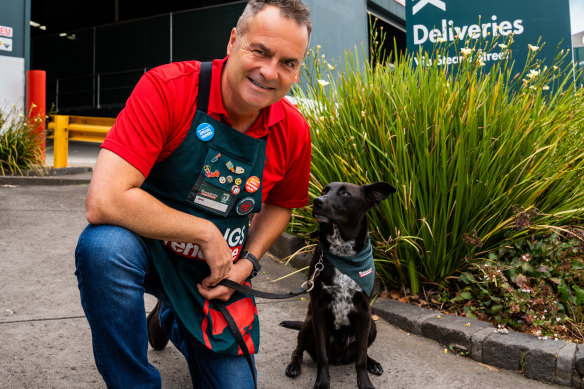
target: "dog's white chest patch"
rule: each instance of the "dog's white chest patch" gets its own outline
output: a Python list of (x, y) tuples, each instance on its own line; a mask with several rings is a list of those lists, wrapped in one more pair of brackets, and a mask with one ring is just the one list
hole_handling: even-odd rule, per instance
[(356, 311), (352, 299), (356, 292), (362, 291), (362, 288), (352, 279), (335, 268), (335, 273), (332, 286), (324, 285), (323, 290), (330, 294), (332, 298), (329, 308), (333, 315), (335, 329), (340, 329), (341, 327), (350, 325), (348, 314)]
[(333, 234), (328, 236), (327, 239), (330, 244), (329, 251), (334, 255), (346, 257), (356, 255), (354, 248), (355, 240), (346, 241), (342, 239), (340, 232), (337, 226), (333, 224)]

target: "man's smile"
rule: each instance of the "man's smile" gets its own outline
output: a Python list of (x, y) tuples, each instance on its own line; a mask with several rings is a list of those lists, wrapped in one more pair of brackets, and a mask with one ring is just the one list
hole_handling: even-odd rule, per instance
[(252, 84), (253, 84), (259, 88), (266, 90), (272, 90), (276, 88), (266, 86), (258, 82), (250, 77), (248, 77), (248, 78)]

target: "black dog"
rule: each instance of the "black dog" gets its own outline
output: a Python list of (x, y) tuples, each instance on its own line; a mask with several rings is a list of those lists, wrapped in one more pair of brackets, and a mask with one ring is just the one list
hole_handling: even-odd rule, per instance
[(381, 365), (367, 355), (367, 349), (373, 342), (376, 336), (376, 326), (371, 318), (370, 299), (375, 274), (366, 215), (366, 210), (378, 204), (396, 191), (391, 185), (381, 182), (363, 186), (346, 183), (335, 182), (330, 184), (323, 190), (322, 195), (314, 200), (313, 214), (320, 223), (319, 237), (320, 242), (315, 251), (309, 271), (309, 280), (314, 280), (314, 286), (310, 293), (310, 303), (304, 323), (291, 321), (281, 323), (283, 327), (299, 329), (298, 342), (286, 371), (286, 376), (295, 377), (301, 373), (301, 361), (304, 350), (317, 362), (317, 376), (314, 388), (330, 388), (329, 363), (338, 364), (355, 363), (359, 389), (374, 388), (369, 378), (367, 371), (380, 376), (383, 372)]

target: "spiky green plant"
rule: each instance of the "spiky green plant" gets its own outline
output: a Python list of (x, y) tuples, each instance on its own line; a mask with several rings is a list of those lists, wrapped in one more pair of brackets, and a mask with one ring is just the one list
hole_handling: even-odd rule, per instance
[[(579, 223), (583, 215), (584, 129), (584, 91), (573, 86), (571, 73), (564, 67), (567, 52), (559, 52), (553, 66), (544, 67), (537, 57), (537, 47), (530, 51), (525, 69), (513, 71), (511, 55), (484, 72), (481, 54), (494, 48), (497, 42), (485, 42), (482, 47), (463, 47), (465, 42), (458, 42), (463, 60), (454, 73), (452, 67), (429, 64), (427, 54), (397, 55), (392, 66), (382, 64), (382, 54), (374, 46), (370, 61), (363, 61), (357, 50), (347, 53), (343, 67), (334, 69), (317, 50), (310, 52), (304, 71), (304, 82), (297, 92), (299, 104), (311, 127), (313, 144), (310, 197), (315, 198), (329, 181), (345, 181), (367, 183), (383, 180), (398, 188), (398, 192), (369, 214), (379, 273), (389, 285), (406, 284), (417, 294), (422, 283), (442, 285), (475, 258), (484, 257), (505, 239), (516, 239), (521, 232), (503, 236), (514, 224), (516, 208), (539, 210), (531, 227)], [(317, 228), (309, 207), (295, 214), (292, 231), (304, 235)], [(433, 56), (443, 55), (445, 48), (439, 46)], [(427, 66), (415, 66), (415, 59), (420, 63), (425, 57)]]
[(38, 118), (28, 121), (26, 117), (14, 108), (8, 111), (0, 110), (0, 175), (15, 174), (21, 174), (27, 170), (39, 170), (39, 165), (43, 159), (42, 151), (39, 147), (39, 136), (44, 136), (44, 133), (40, 134), (36, 129), (37, 125), (45, 118)]

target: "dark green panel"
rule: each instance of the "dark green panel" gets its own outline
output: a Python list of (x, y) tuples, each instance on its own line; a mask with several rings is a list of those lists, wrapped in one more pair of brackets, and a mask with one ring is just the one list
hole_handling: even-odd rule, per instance
[(226, 50), (230, 32), (235, 25), (246, 4), (242, 3), (185, 12), (177, 13), (173, 15), (173, 61), (195, 60), (208, 60), (216, 58), (223, 58), (226, 54)]
[(32, 68), (45, 70), (47, 73), (47, 78), (74, 77), (76, 76), (92, 74), (93, 48), (93, 29), (85, 29), (69, 33), (67, 37), (61, 37), (57, 35), (46, 37), (40, 37), (32, 39), (31, 50), (31, 64)]
[(161, 16), (101, 27), (96, 28), (96, 73), (103, 73), (114, 72), (122, 70), (136, 69), (145, 67), (149, 68), (170, 62), (170, 15)]
[[(65, 107), (71, 108), (82, 107), (91, 107), (95, 101), (95, 96), (93, 92), (94, 80), (92, 76), (82, 76), (80, 77), (60, 79), (58, 85), (59, 90), (58, 103), (61, 110)], [(48, 101), (55, 102), (52, 96), (48, 96)]]
[(124, 103), (129, 96), (142, 75), (144, 74), (145, 69), (139, 69), (137, 70), (125, 71), (100, 75), (98, 80), (99, 88), (99, 103), (100, 107), (104, 107), (119, 106)]
[(25, 41), (25, 33), (30, 28), (26, 16), (26, 2), (22, 1), (0, 1), (0, 26), (5, 27), (4, 32), (0, 37), (0, 55), (5, 56), (25, 58), (25, 44), (29, 43)]

